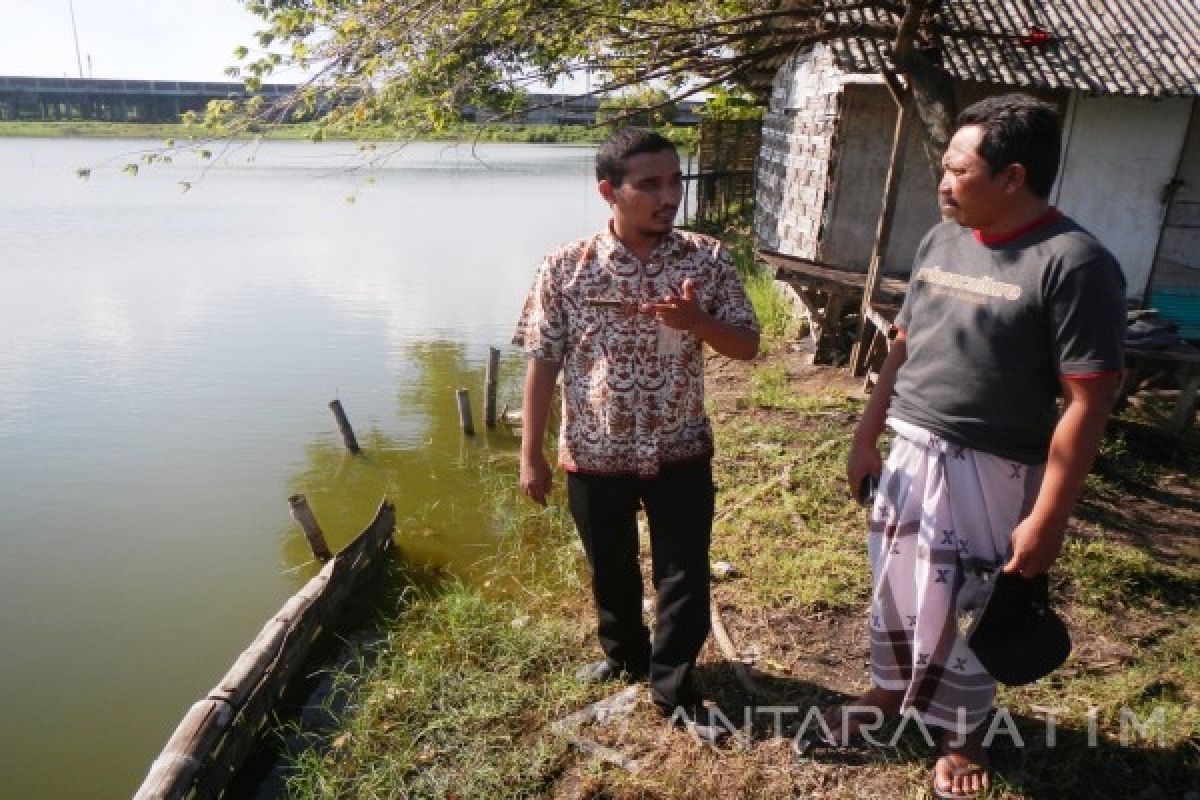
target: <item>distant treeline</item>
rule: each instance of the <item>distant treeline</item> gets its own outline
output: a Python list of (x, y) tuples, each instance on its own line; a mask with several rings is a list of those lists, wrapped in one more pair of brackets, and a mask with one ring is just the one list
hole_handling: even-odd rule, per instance
[[(130, 123), (76, 120), (70, 121), (0, 121), (0, 137), (75, 138), (127, 138), (172, 140), (238, 138), (261, 138), (277, 140), (303, 140), (313, 138), (315, 128), (310, 124), (283, 125), (267, 130), (234, 134), (181, 124), (163, 123)], [(433, 134), (423, 133), (419, 138), (423, 140), (585, 144), (595, 144), (604, 139), (611, 130), (608, 126), (493, 124), (464, 124)], [(342, 137), (326, 133), (323, 138), (346, 141), (406, 141), (411, 137), (404, 132), (381, 127), (363, 129)], [(665, 126), (661, 131), (686, 150), (694, 146), (697, 133), (696, 128)]]

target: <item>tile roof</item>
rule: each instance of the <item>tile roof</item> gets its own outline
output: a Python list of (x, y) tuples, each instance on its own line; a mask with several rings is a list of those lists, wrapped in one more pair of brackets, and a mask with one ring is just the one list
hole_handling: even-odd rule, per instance
[[(1033, 88), (1073, 89), (1100, 94), (1159, 97), (1200, 95), (1200, 4), (1193, 0), (945, 0), (936, 17), (938, 50), (942, 53), (942, 66), (954, 77), (965, 80)], [(829, 42), (839, 65), (852, 72), (874, 72), (891, 66), (887, 54), (890, 42), (854, 36)], [(886, 11), (871, 9), (840, 10), (836, 7), (848, 0), (830, 2), (826, 21), (844, 24), (896, 24), (898, 17)], [(1031, 40), (1034, 25), (1050, 35), (1043, 45)]]

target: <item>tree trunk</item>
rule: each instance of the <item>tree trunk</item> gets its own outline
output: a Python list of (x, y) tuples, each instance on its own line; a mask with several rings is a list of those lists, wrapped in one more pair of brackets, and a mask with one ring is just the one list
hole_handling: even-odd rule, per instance
[[(905, 7), (892, 48), (892, 58), (897, 70), (908, 77), (910, 90), (913, 95), (914, 107), (925, 133), (926, 152), (936, 185), (940, 177), (942, 157), (953, 134), (957, 112), (953, 78), (925, 54), (931, 51), (918, 45), (923, 23), (933, 18), (941, 4), (940, 0), (906, 0)], [(927, 45), (933, 41), (928, 32), (924, 38)]]
[(944, 70), (928, 61), (923, 55), (915, 54), (907, 73), (913, 95), (914, 107), (925, 134), (925, 148), (935, 185), (940, 179), (942, 157), (954, 132), (957, 109), (953, 79)]

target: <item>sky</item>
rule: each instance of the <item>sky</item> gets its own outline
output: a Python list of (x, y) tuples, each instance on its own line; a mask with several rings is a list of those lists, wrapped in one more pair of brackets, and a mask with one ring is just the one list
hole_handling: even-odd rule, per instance
[[(237, 63), (232, 51), (240, 44), (256, 49), (253, 34), (263, 26), (263, 20), (245, 10), (241, 0), (0, 0), (0, 76), (79, 77), (81, 64), (84, 77), (103, 79), (147, 79), (209, 81), (229, 81), (223, 70)], [(306, 77), (299, 69), (279, 69), (267, 81), (283, 83), (296, 82)], [(587, 91), (583, 78), (563, 80), (551, 89), (566, 92)], [(70, 14), (72, 2), (78, 34), (80, 59), (77, 63)]]
[[(234, 64), (233, 49), (242, 44), (253, 47), (253, 33), (261, 27), (262, 20), (247, 11), (238, 0), (73, 0), (84, 76), (109, 79), (228, 80), (223, 69)], [(0, 76), (79, 77), (72, 33), (69, 0), (0, 0)], [(91, 55), (91, 75), (87, 63)]]

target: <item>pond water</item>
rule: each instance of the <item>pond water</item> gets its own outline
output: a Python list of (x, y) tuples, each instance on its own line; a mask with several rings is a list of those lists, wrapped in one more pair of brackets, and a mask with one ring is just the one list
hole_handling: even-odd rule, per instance
[[(411, 144), (383, 162), (365, 166), (355, 144), (290, 142), (213, 146), (211, 160), (181, 154), (170, 164), (143, 165), (136, 177), (121, 170), (157, 142), (0, 139), (0, 682), (7, 688), (0, 731), (0, 798), (100, 798), (129, 796), (186, 709), (215, 683), (272, 613), (315, 571), (302, 536), (289, 518), (286, 497), (304, 491), (335, 549), (366, 525), (386, 491), (398, 505), (400, 553), (411, 561), (441, 565), (469, 578), (481, 571), (500, 534), (478, 495), (479, 458), (515, 459), (515, 441), (498, 432), (465, 442), (457, 428), (454, 388), (471, 387), (478, 428), (487, 347), (503, 348), (501, 402), (517, 403), (521, 357), (506, 344), (541, 255), (555, 244), (596, 230), (608, 216), (591, 178), (592, 149), (556, 146)], [(340, 397), (368, 455), (347, 459), (327, 403)]]

